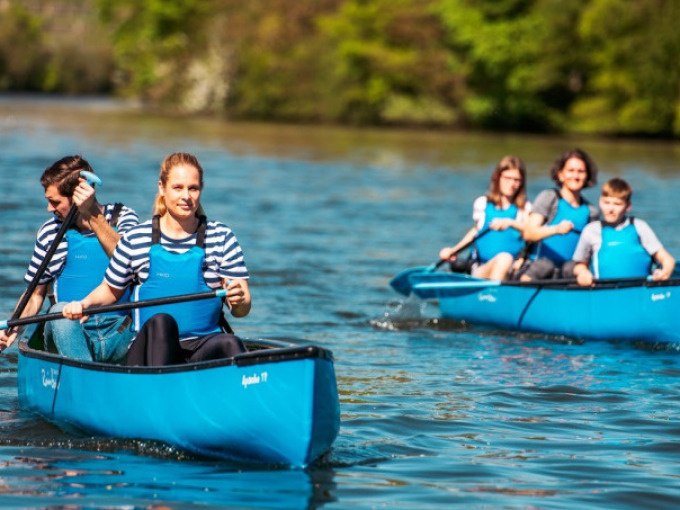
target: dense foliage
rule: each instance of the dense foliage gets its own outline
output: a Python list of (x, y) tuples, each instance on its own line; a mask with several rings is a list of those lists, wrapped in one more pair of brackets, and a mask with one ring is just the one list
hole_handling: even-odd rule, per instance
[(380, 125), (418, 125), (549, 132), (554, 131), (680, 137), (680, 33), (674, 25), (680, 18), (680, 0), (380, 0), (52, 0), (36, 1), (0, 0), (0, 90), (35, 90), (74, 93), (112, 91), (188, 112), (224, 112), (233, 117), (310, 122), (333, 122)]
[(115, 66), (111, 51), (112, 41), (88, 0), (52, 1), (0, 0), (0, 91), (29, 91), (58, 92), (71, 94), (104, 93), (112, 91)]

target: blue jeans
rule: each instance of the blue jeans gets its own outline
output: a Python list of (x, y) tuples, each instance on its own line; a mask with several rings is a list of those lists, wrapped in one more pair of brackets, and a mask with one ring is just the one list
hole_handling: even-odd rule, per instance
[[(44, 341), (46, 351), (51, 340), (57, 349), (58, 353), (63, 356), (78, 360), (119, 363), (125, 360), (128, 348), (134, 336), (131, 318), (125, 315), (93, 315), (83, 324), (76, 320), (67, 319), (51, 321), (46, 324), (44, 331)], [(66, 303), (58, 303), (50, 308), (50, 312), (60, 312)]]

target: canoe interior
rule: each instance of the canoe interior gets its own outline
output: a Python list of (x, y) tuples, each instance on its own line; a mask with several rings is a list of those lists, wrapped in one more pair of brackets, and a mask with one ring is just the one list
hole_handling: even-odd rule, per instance
[(160, 373), (193, 370), (210, 367), (231, 365), (242, 366), (254, 365), (266, 362), (272, 362), (308, 358), (316, 358), (325, 359), (333, 362), (333, 356), (331, 351), (303, 340), (286, 338), (248, 339), (242, 339), (247, 351), (235, 357), (231, 358), (178, 365), (159, 367), (131, 367), (106, 363), (92, 362), (85, 362), (65, 358), (59, 355), (53, 345), (48, 346), (48, 350), (45, 350), (42, 324), (31, 329), (26, 328), (24, 339), (20, 341), (20, 350), (23, 356), (51, 359), (65, 365), (77, 366), (106, 371), (134, 373), (138, 372), (143, 373), (149, 372)]

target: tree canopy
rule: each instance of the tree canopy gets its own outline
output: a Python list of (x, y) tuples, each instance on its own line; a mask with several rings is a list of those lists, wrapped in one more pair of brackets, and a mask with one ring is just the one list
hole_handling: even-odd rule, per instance
[(680, 16), (679, 0), (436, 0), (121, 0), (7, 0), (0, 4), (0, 90), (34, 90), (66, 93), (109, 92), (144, 99), (147, 103), (186, 112), (220, 113), (236, 118), (373, 125), (403, 125), (543, 132), (567, 132), (666, 137), (680, 137), (680, 34), (675, 25)]

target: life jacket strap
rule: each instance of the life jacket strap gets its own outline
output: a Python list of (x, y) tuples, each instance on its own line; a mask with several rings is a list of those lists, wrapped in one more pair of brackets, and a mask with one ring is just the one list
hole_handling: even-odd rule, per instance
[(115, 203), (112, 210), (111, 214), (111, 218), (109, 222), (110, 226), (115, 228), (116, 224), (117, 225), (120, 214), (121, 211), (123, 207), (123, 203)]
[[(199, 223), (196, 232), (197, 235), (196, 240), (196, 246), (203, 248), (205, 248), (205, 244), (207, 225), (207, 221), (206, 216), (202, 215), (199, 218)], [(159, 244), (160, 242), (161, 231), (160, 226), (160, 215), (154, 215), (152, 219), (152, 244)]]

